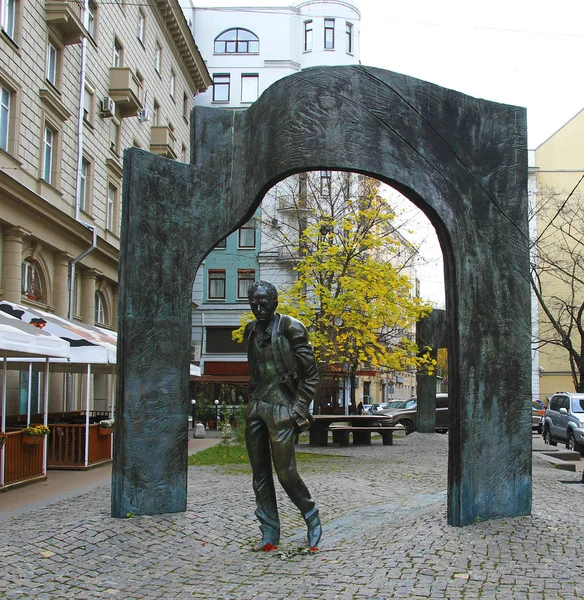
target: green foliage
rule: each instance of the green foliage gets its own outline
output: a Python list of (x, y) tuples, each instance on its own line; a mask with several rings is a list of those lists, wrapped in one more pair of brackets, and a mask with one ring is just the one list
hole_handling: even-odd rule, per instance
[[(227, 444), (221, 443), (196, 453), (189, 456), (188, 461), (189, 466), (211, 466), (241, 464), (249, 465), (249, 459), (245, 445), (237, 443), (233, 443)], [(296, 457), (297, 461), (315, 461), (332, 458), (328, 455), (322, 455), (303, 452), (296, 452)]]
[(245, 446), (240, 444), (225, 444), (221, 443), (201, 451), (189, 456), (188, 463), (191, 466), (217, 465), (240, 464), (249, 464), (249, 459)]
[[(398, 234), (393, 225), (394, 214), (387, 201), (377, 195), (378, 182), (367, 179), (362, 186), (362, 195), (356, 199), (348, 199), (338, 206), (315, 208), (313, 218), (301, 231), (291, 254), (299, 257), (294, 267), (298, 280), (290, 287), (280, 293), (279, 312), (298, 318), (307, 326), (320, 369), (348, 365), (353, 372), (361, 364), (401, 371), (424, 365), (434, 367), (428, 353), (420, 355), (411, 333), (413, 324), (431, 311), (432, 306), (413, 295), (412, 281), (408, 274), (409, 262), (415, 254), (415, 249)], [(234, 338), (242, 339), (243, 326), (235, 333)], [(252, 318), (249, 314), (243, 317), (243, 324)]]
[(235, 410), (233, 414), (236, 424), (235, 428), (233, 428), (232, 435), (233, 442), (241, 445), (245, 445), (245, 428), (246, 426), (244, 414), (245, 410), (245, 405), (241, 404)]

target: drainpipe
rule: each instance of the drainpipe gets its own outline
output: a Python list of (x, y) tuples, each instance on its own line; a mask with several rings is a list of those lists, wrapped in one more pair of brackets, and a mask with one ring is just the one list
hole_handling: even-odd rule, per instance
[[(74, 310), (74, 284), (75, 280), (76, 264), (91, 252), (97, 247), (97, 230), (95, 226), (86, 223), (80, 220), (80, 209), (81, 175), (83, 156), (83, 123), (85, 90), (86, 68), (87, 41), (84, 36), (81, 43), (81, 57), (79, 91), (78, 125), (77, 134), (78, 145), (77, 168), (77, 172), (75, 196), (75, 210), (74, 219), (92, 231), (92, 241), (90, 246), (78, 256), (72, 259), (69, 263), (68, 306), (68, 319), (72, 321)], [(67, 411), (73, 410), (73, 400), (72, 393), (73, 389), (72, 380), (72, 374), (68, 372), (66, 384), (66, 406)], [(87, 21), (87, 0), (84, 0), (83, 4), (84, 26)]]

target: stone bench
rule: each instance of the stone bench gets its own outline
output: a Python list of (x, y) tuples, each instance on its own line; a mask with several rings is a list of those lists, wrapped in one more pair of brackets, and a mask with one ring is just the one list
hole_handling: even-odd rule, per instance
[(333, 432), (333, 443), (338, 443), (342, 446), (348, 446), (351, 432), (353, 435), (353, 445), (371, 445), (371, 433), (376, 432), (381, 435), (384, 446), (393, 445), (393, 431), (404, 431), (403, 426), (395, 427), (374, 426), (370, 427), (358, 426), (329, 426), (328, 430)]

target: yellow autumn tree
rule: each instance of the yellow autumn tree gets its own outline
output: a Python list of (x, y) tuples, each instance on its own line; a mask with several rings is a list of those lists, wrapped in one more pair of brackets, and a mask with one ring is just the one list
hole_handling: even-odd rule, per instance
[[(432, 309), (431, 305), (416, 297), (408, 269), (417, 252), (399, 233), (394, 226), (395, 215), (387, 200), (378, 195), (379, 182), (365, 177), (360, 182), (358, 195), (328, 201), (320, 194), (316, 204), (301, 198), (304, 216), (307, 205), (312, 209), (294, 235), (284, 231), (281, 236), (290, 256), (296, 257), (293, 267), (298, 280), (280, 292), (278, 311), (298, 318), (307, 326), (321, 371), (342, 369), (352, 380), (351, 398), (354, 405), (354, 375), (361, 364), (374, 368), (401, 371), (417, 368), (420, 364), (430, 362), (429, 356), (419, 355), (412, 331), (413, 324)], [(236, 333), (241, 337), (242, 328)]]

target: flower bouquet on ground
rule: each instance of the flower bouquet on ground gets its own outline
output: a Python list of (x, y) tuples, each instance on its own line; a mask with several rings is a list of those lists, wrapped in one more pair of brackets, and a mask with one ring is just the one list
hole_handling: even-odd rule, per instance
[(38, 424), (40, 425), (30, 425), (22, 430), (22, 436), (23, 443), (30, 445), (34, 445), (42, 443), (44, 437), (46, 437), (50, 432), (49, 427), (44, 425)]
[(99, 431), (101, 435), (108, 435), (113, 433), (114, 427), (114, 420), (112, 419), (104, 419), (106, 420), (101, 420), (99, 423)]

